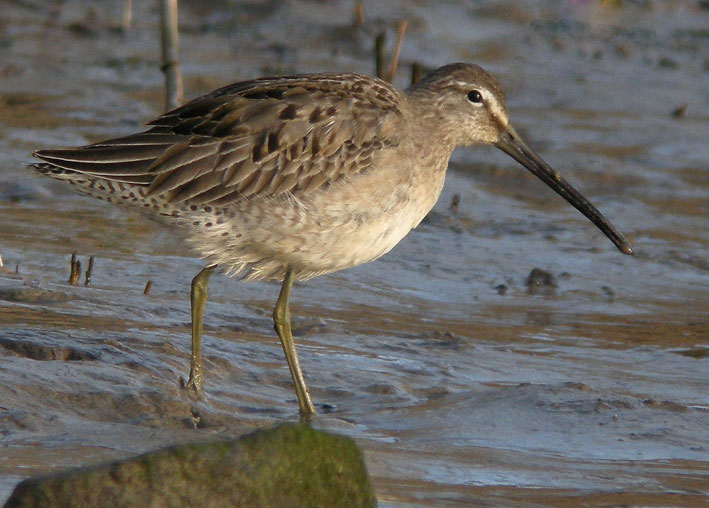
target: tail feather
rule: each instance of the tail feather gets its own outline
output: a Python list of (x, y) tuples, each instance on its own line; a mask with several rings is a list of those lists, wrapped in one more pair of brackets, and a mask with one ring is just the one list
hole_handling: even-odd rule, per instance
[[(124, 177), (143, 177), (148, 175), (154, 178), (152, 168), (156, 161), (160, 160), (171, 147), (180, 146), (188, 143), (189, 137), (168, 133), (147, 131), (142, 133), (105, 141), (92, 145), (74, 148), (40, 150), (34, 153), (34, 156), (53, 166), (108, 179)], [(147, 178), (140, 178), (136, 180), (127, 180), (146, 182)]]
[(77, 161), (66, 159), (57, 159), (47, 156), (40, 157), (48, 163), (56, 167), (75, 172), (109, 179), (114, 179), (122, 177), (147, 177), (149, 182), (155, 177), (147, 172), (152, 162), (151, 160), (141, 160), (122, 162), (108, 162), (104, 163), (96, 162)]
[(129, 177), (118, 177), (107, 179), (71, 170), (48, 163), (36, 163), (31, 166), (40, 173), (68, 183), (78, 192), (118, 206), (143, 212), (149, 218), (160, 221), (165, 220), (179, 220), (184, 210), (159, 197), (146, 196), (149, 183), (153, 179), (153, 175), (148, 175)]
[(128, 146), (124, 144), (108, 144), (106, 145), (92, 145), (87, 147), (43, 150), (36, 151), (33, 155), (38, 158), (56, 164), (62, 162), (75, 162), (109, 164), (147, 160), (153, 160), (165, 151), (165, 145), (132, 145)]

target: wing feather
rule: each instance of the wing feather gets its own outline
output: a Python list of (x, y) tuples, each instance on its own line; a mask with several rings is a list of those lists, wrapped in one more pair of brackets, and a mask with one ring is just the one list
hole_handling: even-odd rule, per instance
[(209, 168), (213, 166), (213, 162), (217, 155), (215, 151), (180, 165), (177, 169), (169, 171), (164, 171), (157, 177), (153, 181), (149, 187), (146, 195), (159, 195), (179, 188), (193, 181), (201, 175), (209, 172)]
[(164, 195), (169, 201), (221, 205), (256, 196), (276, 196), (283, 193), (305, 196), (340, 179), (369, 169), (377, 151), (393, 149), (399, 145), (397, 134), (402, 128), (401, 96), (392, 86), (377, 79), (353, 74), (326, 74), (262, 79), (230, 85), (195, 100), (152, 121), (148, 131), (79, 148), (37, 151), (35, 156), (57, 167), (102, 178), (147, 187), (147, 193)]

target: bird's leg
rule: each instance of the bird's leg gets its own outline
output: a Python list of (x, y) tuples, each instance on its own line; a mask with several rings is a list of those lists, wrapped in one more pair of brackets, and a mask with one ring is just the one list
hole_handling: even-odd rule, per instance
[(293, 270), (290, 266), (286, 273), (279, 296), (273, 314), (275, 329), (280, 339), (288, 364), (294, 384), (299, 406), (300, 414), (302, 418), (308, 418), (314, 414), (315, 410), (310, 398), (300, 367), (292, 335), (290, 318), (289, 301), (290, 291), (294, 281), (294, 275)]
[(202, 366), (201, 339), (203, 323), (203, 313), (208, 294), (208, 285), (209, 279), (215, 267), (215, 265), (204, 268), (192, 279), (190, 296), (191, 304), (192, 336), (192, 343), (191, 364), (189, 377), (185, 387), (191, 389), (199, 395), (202, 390)]

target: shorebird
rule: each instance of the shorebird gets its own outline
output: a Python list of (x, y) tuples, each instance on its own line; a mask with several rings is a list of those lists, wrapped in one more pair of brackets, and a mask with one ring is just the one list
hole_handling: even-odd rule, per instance
[(249, 280), (283, 280), (272, 318), (289, 366), (302, 417), (315, 412), (299, 363), (290, 326), (289, 295), (294, 282), (366, 263), (382, 256), (418, 225), (435, 204), (442, 189), (450, 155), (455, 148), (479, 144), (493, 145), (510, 155), (585, 215), (626, 255), (633, 251), (623, 235), (589, 202), (523, 142), (509, 122), (503, 92), (495, 79), (478, 65), (455, 63), (436, 69), (404, 92), (379, 79), (355, 73), (332, 73), (266, 78), (232, 84), (196, 99), (153, 120), (146, 131), (82, 147), (39, 151), (33, 154), (44, 162), (33, 165), (39, 172), (71, 184), (81, 192), (127, 208), (134, 208), (179, 230), (190, 246), (206, 260), (206, 266), (191, 283), (192, 341), (191, 366), (186, 388), (202, 392), (201, 332), (209, 278), (216, 267)]

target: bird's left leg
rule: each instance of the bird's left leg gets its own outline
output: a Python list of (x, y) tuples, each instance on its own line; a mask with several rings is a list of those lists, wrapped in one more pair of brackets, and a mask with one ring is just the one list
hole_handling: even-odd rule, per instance
[(301, 417), (307, 418), (315, 414), (315, 410), (308, 392), (299, 363), (292, 335), (290, 318), (289, 301), (290, 291), (294, 281), (294, 275), (293, 270), (290, 266), (286, 273), (279, 296), (273, 314), (274, 326), (282, 345), (295, 387)]

